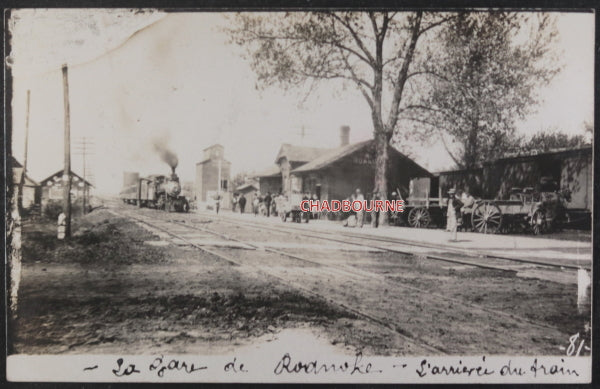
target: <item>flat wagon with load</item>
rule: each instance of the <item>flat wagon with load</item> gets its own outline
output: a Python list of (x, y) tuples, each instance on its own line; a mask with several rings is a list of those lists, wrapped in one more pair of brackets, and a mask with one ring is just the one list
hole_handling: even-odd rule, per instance
[(276, 207), (278, 214), (285, 223), (290, 217), (293, 222), (301, 223), (303, 218), (306, 223), (310, 222), (309, 221), (309, 214), (302, 211), (300, 207), (303, 196), (301, 193), (293, 193), (290, 195), (282, 195), (275, 198)]
[[(509, 199), (489, 199), (473, 198), (470, 204), (466, 202), (461, 209), (459, 217), (462, 229), (485, 233), (510, 232), (521, 232), (528, 231), (538, 234), (546, 233), (561, 228), (568, 219), (566, 203), (570, 200), (570, 193), (558, 190), (549, 182), (543, 191), (535, 191), (533, 187), (523, 188), (512, 188)], [(444, 196), (438, 178), (424, 177), (411, 180), (409, 195), (405, 205), (406, 221), (409, 226), (419, 228), (425, 228), (435, 225), (441, 227), (445, 226), (449, 196)], [(429, 195), (433, 192), (437, 192), (435, 198)]]

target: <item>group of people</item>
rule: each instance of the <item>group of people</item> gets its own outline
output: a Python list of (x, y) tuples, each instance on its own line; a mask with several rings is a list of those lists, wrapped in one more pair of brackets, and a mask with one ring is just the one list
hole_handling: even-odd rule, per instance
[[(356, 211), (350, 210), (344, 219), (343, 226), (348, 227), (357, 227), (362, 228), (364, 224), (366, 216), (364, 210)], [(379, 192), (375, 192), (366, 196), (366, 199), (359, 187), (346, 199), (350, 201), (377, 200), (384, 200), (383, 194)], [(381, 218), (381, 211), (373, 210), (370, 214), (372, 227), (377, 228), (379, 227)], [(395, 224), (398, 217), (398, 211), (388, 211), (388, 220), (390, 224)], [(392, 201), (401, 200), (401, 197), (397, 191), (393, 191), (388, 199)]]
[[(475, 198), (466, 191), (458, 190), (451, 188), (448, 192), (447, 220), (446, 231), (452, 233), (451, 241), (457, 241), (457, 230), (464, 224), (463, 219), (466, 209), (470, 209), (475, 204)], [(277, 214), (277, 198), (284, 196), (280, 193), (273, 196), (269, 191), (263, 196), (259, 191), (255, 191), (251, 199), (252, 213), (256, 216), (263, 214), (268, 217)], [(365, 222), (366, 215), (364, 210), (356, 211), (350, 210), (344, 219), (343, 224), (346, 227), (357, 227), (362, 228)], [(350, 201), (377, 200), (383, 200), (384, 196), (378, 192), (368, 194), (366, 199), (359, 187), (346, 199)], [(241, 214), (245, 213), (247, 202), (247, 198), (243, 193), (239, 194), (235, 193), (232, 199), (232, 211), (236, 212), (238, 208)], [(380, 224), (381, 216), (381, 212), (375, 210), (370, 213), (372, 227), (377, 228)], [(390, 224), (397, 224), (397, 220), (401, 219), (397, 211), (388, 211), (388, 220)], [(401, 200), (402, 198), (399, 191), (392, 191), (388, 199), (392, 201)], [(307, 192), (302, 194), (302, 200), (318, 200), (318, 197)], [(308, 212), (302, 217), (313, 218), (318, 218), (317, 214)], [(216, 211), (219, 212), (219, 208), (220, 198), (217, 201)]]
[[(269, 191), (263, 196), (259, 191), (255, 191), (253, 195), (251, 195), (252, 200), (251, 201), (252, 213), (257, 217), (259, 213), (264, 214), (268, 217), (276, 212), (276, 206), (275, 197)], [(237, 213), (238, 206), (240, 213), (245, 213), (246, 205), (248, 200), (243, 193), (234, 193), (232, 200), (232, 211)]]

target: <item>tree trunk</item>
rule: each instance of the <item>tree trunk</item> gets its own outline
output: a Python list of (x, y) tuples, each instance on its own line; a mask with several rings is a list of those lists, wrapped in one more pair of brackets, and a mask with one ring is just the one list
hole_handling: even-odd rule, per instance
[[(376, 129), (375, 134), (375, 149), (376, 153), (375, 170), (375, 180), (373, 193), (380, 193), (382, 200), (386, 200), (388, 195), (387, 170), (389, 137), (382, 129)], [(379, 222), (382, 225), (386, 224), (388, 219), (387, 212), (381, 212)]]
[(477, 163), (478, 146), (477, 144), (478, 138), (477, 140), (478, 134), (478, 124), (474, 121), (472, 124), (467, 140), (467, 143), (465, 149), (465, 154), (464, 158), (465, 168), (470, 169), (475, 167)]

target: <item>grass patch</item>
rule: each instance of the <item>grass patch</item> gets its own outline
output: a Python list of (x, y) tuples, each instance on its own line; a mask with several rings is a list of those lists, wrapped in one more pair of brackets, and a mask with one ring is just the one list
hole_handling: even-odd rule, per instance
[(27, 223), (24, 229), (22, 247), (23, 263), (41, 262), (46, 263), (114, 263), (118, 264), (145, 263), (155, 263), (164, 260), (164, 252), (143, 244), (145, 240), (155, 240), (156, 237), (126, 218), (115, 217), (103, 210), (99, 210), (80, 218), (74, 219), (72, 226), (72, 238), (62, 241), (57, 239), (57, 229), (55, 223), (41, 219), (37, 220), (33, 223)]

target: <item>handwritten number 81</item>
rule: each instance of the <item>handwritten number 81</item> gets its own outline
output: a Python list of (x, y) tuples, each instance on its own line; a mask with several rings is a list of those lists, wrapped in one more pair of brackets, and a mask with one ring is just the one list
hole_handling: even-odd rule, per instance
[[(570, 337), (569, 340), (569, 345), (566, 352), (568, 357), (569, 356), (573, 356), (575, 352), (575, 356), (579, 356), (585, 344), (585, 339), (581, 340), (577, 346), (576, 342), (578, 341), (579, 337), (579, 333), (576, 333), (576, 334)], [(588, 349), (590, 348), (586, 347), (584, 348)]]

